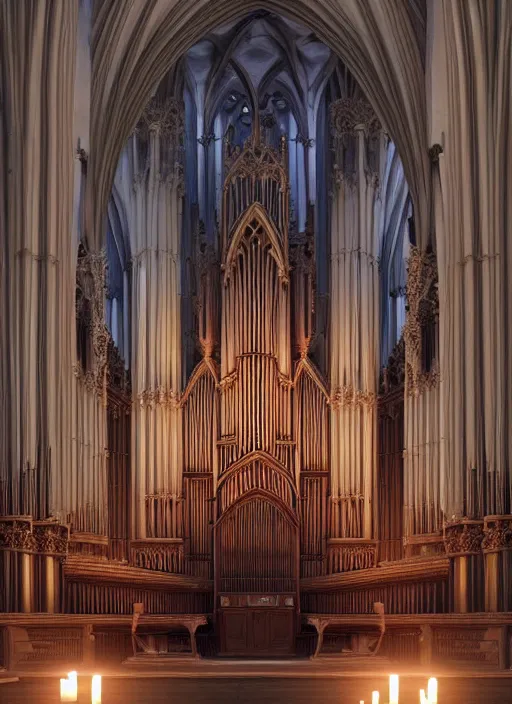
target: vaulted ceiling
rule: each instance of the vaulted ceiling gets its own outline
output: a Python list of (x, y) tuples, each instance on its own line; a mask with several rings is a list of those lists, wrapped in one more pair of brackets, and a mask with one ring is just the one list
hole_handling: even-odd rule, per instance
[[(238, 23), (250, 13), (262, 9), (282, 16), (284, 42), (279, 42), (282, 65), (287, 67), (285, 85), (291, 102), (295, 101), (298, 88), (296, 77), (298, 71), (305, 72), (306, 84), (314, 83), (322, 62), (312, 33), (345, 63), (371, 102), (398, 148), (414, 202), (419, 243), (427, 238), (428, 171), (424, 63), (425, 41), (425, 8), (423, 0), (297, 0), (292, 3), (281, 0), (242, 0), (236, 4), (229, 0), (135, 0), (130, 3), (105, 0), (94, 4), (91, 44), (93, 68), (91, 94), (91, 132), (94, 136), (91, 149), (89, 186), (92, 206), (92, 219), (89, 237), (93, 246), (99, 246), (103, 236), (103, 223), (116, 165), (122, 148), (150, 97), (170, 68), (199, 41), (206, 55), (212, 50), (215, 57)], [(249, 42), (233, 38), (234, 48), (229, 53), (231, 70), (219, 77), (222, 86), (232, 70), (241, 81), (235, 67), (247, 62), (258, 42), (256, 33)], [(275, 81), (282, 75), (278, 65), (264, 60), (269, 38), (258, 50), (258, 70), (254, 74), (258, 85), (270, 77)], [(307, 30), (297, 29), (296, 21), (306, 26)], [(198, 65), (207, 59), (196, 56)]]

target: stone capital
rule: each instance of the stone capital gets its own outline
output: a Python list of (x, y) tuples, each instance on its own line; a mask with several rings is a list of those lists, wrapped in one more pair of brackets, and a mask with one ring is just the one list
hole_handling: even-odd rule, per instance
[(338, 138), (361, 131), (367, 134), (374, 134), (382, 131), (382, 126), (371, 105), (365, 98), (343, 98), (331, 104), (330, 109), (331, 128), (334, 138)]
[(443, 537), (446, 553), (451, 557), (456, 557), (480, 554), (482, 550), (482, 544), (484, 537), (483, 520), (476, 520), (463, 519), (460, 521), (445, 524)]
[(512, 515), (494, 515), (492, 516), (486, 516), (484, 520), (484, 535), (482, 547), (485, 553), (499, 552), (505, 550), (510, 550), (512, 547)]

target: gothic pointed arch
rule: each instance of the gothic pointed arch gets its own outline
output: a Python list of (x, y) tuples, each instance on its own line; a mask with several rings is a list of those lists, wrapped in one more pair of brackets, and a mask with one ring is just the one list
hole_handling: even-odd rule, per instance
[(268, 247), (268, 252), (275, 260), (278, 268), (280, 281), (284, 284), (288, 283), (289, 277), (288, 261), (283, 248), (283, 238), (269, 217), (266, 210), (260, 203), (256, 202), (251, 205), (241, 216), (233, 228), (233, 234), (229, 243), (224, 262), (224, 286), (228, 283), (244, 238), (249, 245), (252, 241), (257, 241), (263, 248)]

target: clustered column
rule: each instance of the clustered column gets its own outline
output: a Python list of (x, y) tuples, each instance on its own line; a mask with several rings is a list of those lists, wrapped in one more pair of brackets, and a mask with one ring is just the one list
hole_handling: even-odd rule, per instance
[[(509, 608), (511, 572), (509, 558), (510, 536), (512, 449), (512, 381), (510, 279), (512, 256), (509, 225), (512, 217), (512, 178), (510, 170), (512, 94), (509, 88), (512, 79), (509, 47), (512, 6), (505, 0), (471, 1), (443, 0), (435, 31), (441, 38), (437, 51), (446, 61), (446, 83), (438, 98), (445, 112), (438, 161), (434, 176), (434, 211), (439, 270), (440, 330), (440, 411), (443, 436), (441, 463), (441, 504), (450, 532), (468, 533), (468, 521), (476, 521), (470, 531), (480, 534), (486, 564), (480, 550), (480, 581), (486, 583), (486, 609)], [(454, 591), (467, 592), (476, 579), (462, 572)]]
[(331, 106), (331, 120), (335, 155), (331, 229), (331, 324), (330, 337), (331, 417), (332, 537), (369, 539), (373, 537), (373, 497), (375, 485), (376, 450), (376, 401), (379, 361), (379, 278), (378, 265), (379, 243), (379, 187), (387, 139), (369, 104), (363, 99), (344, 98)]
[(182, 180), (181, 154), (183, 129), (183, 105), (173, 98), (162, 102), (155, 98), (147, 107), (128, 148), (132, 150), (130, 157), (133, 165), (134, 195), (129, 227), (132, 256), (132, 381), (135, 408), (132, 417), (133, 537), (180, 537), (182, 437), (180, 396), (182, 389), (181, 276)]

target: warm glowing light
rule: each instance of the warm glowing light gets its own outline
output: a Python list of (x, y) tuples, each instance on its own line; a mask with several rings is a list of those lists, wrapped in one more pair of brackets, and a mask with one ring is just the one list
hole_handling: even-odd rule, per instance
[(425, 691), (424, 689), (420, 689), (420, 704), (428, 704), (428, 700), (426, 696)]
[(77, 686), (77, 674), (75, 671), (68, 673), (67, 679), (60, 679), (60, 698), (61, 702), (76, 702), (77, 700), (78, 687)]
[(91, 704), (101, 704), (101, 690), (102, 686), (101, 681), (101, 675), (95, 675), (92, 677), (91, 694)]
[(379, 704), (379, 700), (380, 696), (378, 691), (373, 691), (372, 694), (372, 704)]
[(395, 674), (389, 676), (389, 704), (398, 704), (399, 698), (399, 676)]
[(427, 698), (428, 704), (437, 704), (438, 700), (438, 684), (436, 678), (430, 678), (428, 682), (427, 694)]

